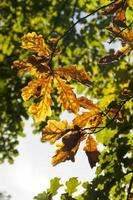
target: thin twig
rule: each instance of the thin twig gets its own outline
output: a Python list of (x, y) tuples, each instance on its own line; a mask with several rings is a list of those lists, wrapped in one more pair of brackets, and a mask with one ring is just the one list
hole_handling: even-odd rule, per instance
[(93, 11), (89, 14), (88, 14), (85, 16), (76, 21), (75, 23), (71, 25), (69, 29), (59, 38), (59, 40), (63, 39), (68, 33), (72, 31), (72, 30), (78, 23), (91, 16), (92, 15), (93, 15), (99, 11), (113, 4), (113, 2), (114, 4), (116, 0), (112, 2), (97, 9)]
[(69, 27), (67, 31), (65, 31), (63, 35), (59, 38), (58, 39), (55, 45), (55, 49), (54, 47), (52, 54), (51, 52), (51, 57), (49, 62), (51, 66), (52, 62), (52, 60), (55, 52), (58, 44), (60, 40), (61, 40), (72, 31), (75, 26), (80, 22), (93, 15), (99, 11), (111, 5), (116, 2), (116, 0), (112, 2), (97, 9), (93, 11), (89, 14), (88, 14), (85, 16), (76, 21), (76, 22)]

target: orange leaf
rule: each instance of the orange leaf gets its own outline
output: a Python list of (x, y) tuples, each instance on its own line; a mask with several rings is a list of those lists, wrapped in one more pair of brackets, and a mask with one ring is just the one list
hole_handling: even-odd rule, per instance
[(63, 121), (49, 120), (47, 126), (46, 125), (42, 132), (42, 141), (48, 141), (52, 144), (53, 143), (60, 138), (65, 134), (67, 133), (67, 131), (69, 128), (68, 122), (65, 120)]
[(72, 79), (77, 81), (87, 86), (91, 86), (93, 85), (91, 81), (90, 80), (91, 76), (90, 73), (86, 72), (82, 67), (82, 69), (78, 69), (77, 66), (73, 65), (74, 66), (67, 67), (65, 66), (56, 70), (55, 73), (57, 73), (59, 76), (64, 78), (68, 80), (70, 79), (70, 80)]
[(110, 116), (113, 120), (114, 118), (120, 120), (118, 121), (122, 121), (122, 115), (121, 111), (118, 110), (120, 109), (115, 108), (111, 108), (108, 113), (109, 117)]
[(83, 96), (82, 96), (78, 98), (78, 101), (80, 105), (81, 106), (86, 109), (92, 110), (96, 110), (99, 111), (100, 110), (99, 107), (90, 100)]
[(93, 168), (99, 160), (98, 157), (100, 153), (99, 152), (97, 149), (97, 144), (93, 137), (92, 136), (88, 136), (87, 141), (86, 139), (86, 144), (84, 148), (84, 152), (85, 151), (89, 161), (91, 168)]
[(93, 129), (97, 127), (102, 121), (102, 116), (100, 112), (96, 112), (92, 111), (94, 112), (84, 112), (80, 115), (77, 115), (75, 119), (74, 117), (73, 124), (79, 126), (81, 128), (85, 127), (86, 126), (90, 128), (91, 129)]
[(58, 99), (57, 99), (60, 104), (62, 105), (63, 109), (66, 109), (71, 111), (75, 113), (77, 113), (79, 109), (79, 106), (78, 101), (74, 92), (73, 91), (71, 86), (67, 84), (66, 85), (66, 81), (58, 77), (57, 76), (55, 80), (54, 78), (55, 82), (56, 86), (57, 86), (58, 94), (59, 94)]

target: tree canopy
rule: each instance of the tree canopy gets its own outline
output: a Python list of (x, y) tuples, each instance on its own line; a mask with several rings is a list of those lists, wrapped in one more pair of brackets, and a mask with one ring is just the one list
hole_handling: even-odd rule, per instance
[[(16, 146), (19, 140), (18, 136), (24, 136), (23, 129), (23, 118), (28, 119), (27, 109), (29, 113), (31, 113), (36, 122), (34, 124), (36, 134), (42, 129), (42, 141), (48, 141), (52, 144), (60, 139), (61, 143), (57, 143), (57, 149), (55, 154), (52, 159), (52, 164), (55, 165), (68, 160), (74, 161), (78, 149), (81, 142), (86, 140), (84, 150), (88, 158), (90, 166), (93, 167), (98, 163), (96, 175), (92, 183), (85, 184), (86, 191), (75, 199), (127, 199), (131, 199), (132, 192), (131, 189), (133, 181), (132, 174), (132, 163), (133, 159), (132, 155), (133, 101), (133, 76), (131, 52), (133, 48), (133, 32), (132, 27), (133, 5), (132, 0), (128, 0), (104, 1), (100, 0), (90, 1), (72, 0), (69, 4), (66, 0), (62, 1), (25, 1), (21, 0), (15, 1), (9, 1), (3, 0), (1, 4), (1, 14), (0, 35), (1, 39), (0, 50), (1, 72), (0, 97), (0, 116), (1, 120), (0, 131), (0, 160), (2, 164), (6, 159), (12, 164), (14, 157), (19, 154)], [(63, 110), (67, 110), (75, 115), (74, 119), (69, 123), (60, 119), (60, 115)], [(49, 193), (56, 194), (49, 190), (41, 197), (35, 197), (35, 199), (48, 199)], [(73, 199), (72, 194), (68, 189), (62, 199)], [(104, 144), (104, 150), (99, 153), (97, 144)], [(79, 185), (77, 179), (72, 178), (75, 184)], [(53, 181), (60, 186), (58, 178)], [(16, 67), (19, 71), (19, 77), (17, 73)]]

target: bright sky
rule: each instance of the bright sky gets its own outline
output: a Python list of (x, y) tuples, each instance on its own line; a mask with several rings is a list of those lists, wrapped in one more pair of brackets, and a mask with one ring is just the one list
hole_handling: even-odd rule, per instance
[[(75, 163), (70, 162), (72, 161), (67, 161), (52, 168), (51, 162), (51, 158), (54, 154), (55, 147), (50, 145), (49, 143), (40, 143), (41, 134), (35, 135), (32, 134), (31, 124), (31, 120), (26, 122), (25, 133), (27, 133), (27, 137), (20, 139), (19, 150), (20, 154), (15, 160), (15, 162), (12, 166), (7, 163), (0, 165), (0, 191), (5, 191), (12, 196), (12, 200), (32, 200), (34, 196), (41, 192), (42, 192), (48, 188), (50, 179), (56, 177), (56, 176), (61, 178), (61, 182), (63, 183), (71, 177), (78, 177), (80, 181), (85, 181), (90, 180), (94, 177), (95, 169), (90, 169), (90, 167), (86, 156), (84, 152), (80, 149), (77, 154)], [(55, 198), (58, 199), (58, 197)]]

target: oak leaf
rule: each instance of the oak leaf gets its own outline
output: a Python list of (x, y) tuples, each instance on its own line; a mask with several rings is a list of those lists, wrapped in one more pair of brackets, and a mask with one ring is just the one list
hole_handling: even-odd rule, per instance
[[(38, 101), (36, 104), (32, 105), (29, 107), (29, 111), (33, 116), (36, 121), (40, 121), (45, 120), (45, 119), (47, 116), (51, 116), (51, 106), (52, 102), (50, 92), (51, 94), (52, 84), (52, 78), (54, 78), (50, 76), (44, 81), (43, 82), (41, 86), (40, 97), (39, 103)], [(25, 97), (24, 92), (25, 92), (23, 89), (23, 97)]]
[(112, 54), (102, 57), (99, 62), (101, 64), (106, 64), (118, 61), (119, 59), (120, 58), (130, 53), (133, 49), (133, 31), (131, 30), (127, 30), (129, 31), (122, 32), (117, 28), (112, 26), (108, 26), (107, 29), (116, 37), (118, 37), (124, 42), (125, 46), (120, 49), (114, 54)]
[(38, 35), (34, 32), (30, 33), (28, 33), (22, 37), (22, 48), (30, 50), (35, 52), (39, 55), (37, 56), (48, 56), (50, 55), (50, 51), (45, 42), (44, 41), (44, 40), (42, 35)]
[(80, 105), (82, 107), (86, 109), (92, 110), (96, 110), (99, 111), (100, 110), (97, 104), (95, 104), (90, 100), (87, 98), (83, 96), (82, 96), (78, 98), (78, 102)]
[(57, 140), (59, 139), (65, 134), (69, 131), (70, 126), (69, 126), (67, 121), (66, 120), (60, 121), (53, 120), (49, 120), (47, 126), (46, 125), (42, 132), (42, 141), (48, 141), (52, 144)]
[(86, 126), (91, 129), (91, 130), (96, 128), (102, 121), (102, 116), (101, 112), (98, 112), (93, 111), (89, 112), (83, 112), (82, 114), (78, 114), (75, 118), (74, 117), (73, 124), (79, 126), (81, 128), (86, 127)]
[(81, 83), (87, 86), (92, 86), (93, 84), (90, 80), (91, 76), (90, 73), (85, 71), (84, 68), (80, 69), (78, 69), (76, 65), (75, 65), (68, 67), (64, 66), (60, 68), (57, 69), (56, 72), (59, 76), (64, 78), (68, 80), (76, 80), (76, 81)]
[(87, 141), (86, 139), (86, 143), (84, 149), (84, 150), (88, 158), (91, 168), (93, 168), (99, 160), (98, 157), (100, 153), (99, 152), (97, 149), (97, 144), (93, 137), (92, 136), (88, 136)]
[(56, 77), (55, 80), (55, 82), (58, 92), (59, 95), (57, 99), (60, 104), (62, 105), (63, 109), (71, 110), (72, 112), (77, 113), (79, 109), (79, 104), (75, 94), (73, 91), (71, 86), (67, 84), (66, 85), (66, 81), (58, 77)]
[(57, 145), (58, 148), (56, 152), (55, 156), (53, 156), (52, 161), (52, 165), (54, 166), (58, 164), (67, 160), (70, 160), (74, 162), (75, 160), (75, 158), (74, 157), (79, 147), (80, 143), (80, 142), (84, 136), (85, 135), (83, 135), (79, 132), (73, 132), (71, 133), (66, 135), (62, 138), (62, 142), (58, 144)]

